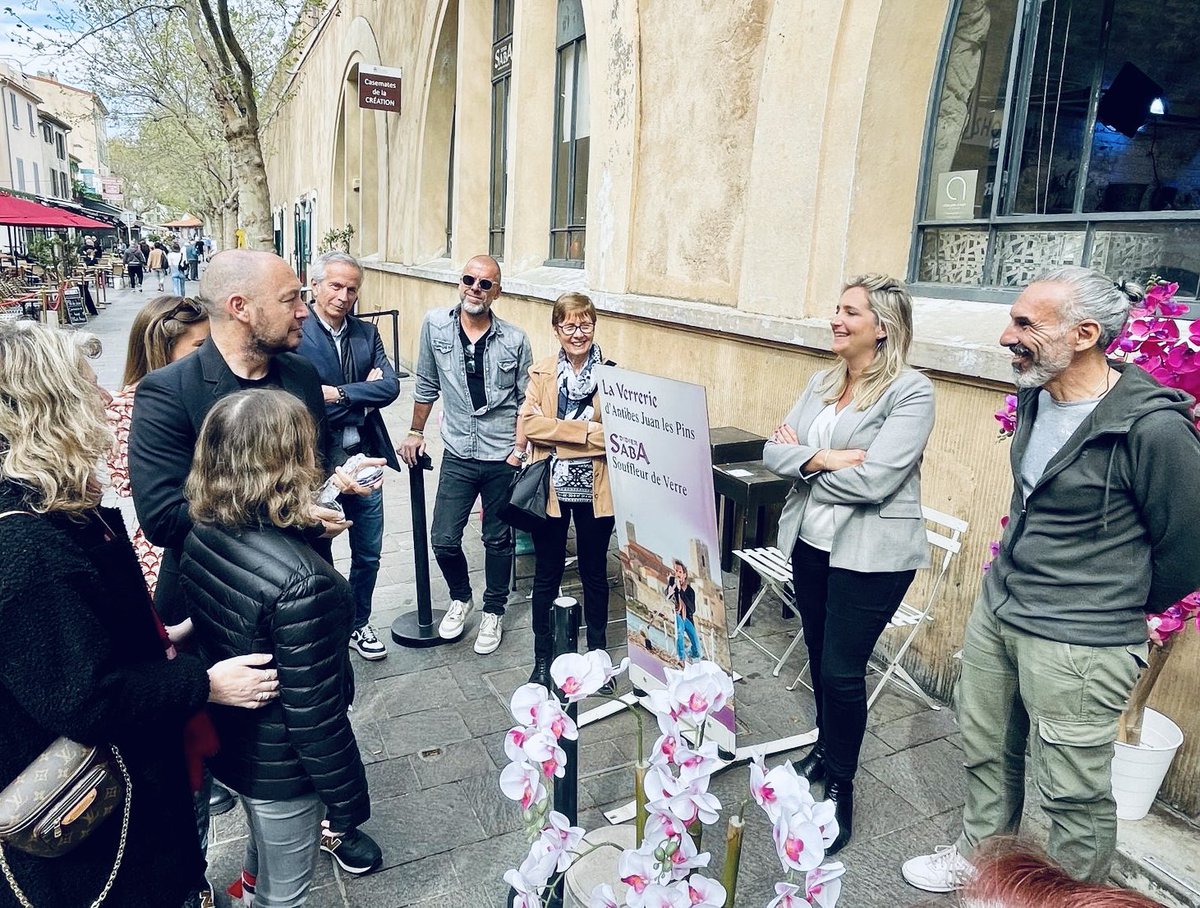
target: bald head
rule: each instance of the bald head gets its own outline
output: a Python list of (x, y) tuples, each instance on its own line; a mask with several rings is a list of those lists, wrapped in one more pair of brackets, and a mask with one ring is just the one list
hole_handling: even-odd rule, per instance
[(463, 311), (468, 316), (474, 318), (486, 317), (491, 306), (501, 292), (501, 275), (500, 266), (491, 255), (482, 254), (471, 257), (464, 266), (459, 287), (460, 303)]
[(199, 295), (212, 321), (231, 318), (230, 299), (236, 297), (252, 300), (275, 295), (275, 291), (288, 281), (298, 281), (290, 266), (273, 252), (243, 249), (233, 249), (218, 253), (211, 260), (200, 279)]
[(485, 254), (481, 254), (473, 257), (469, 260), (464, 267), (464, 271), (468, 273), (475, 273), (476, 271), (487, 272), (487, 276), (491, 277), (494, 281), (499, 282), (501, 278), (501, 269), (499, 264), (496, 259), (489, 255)]

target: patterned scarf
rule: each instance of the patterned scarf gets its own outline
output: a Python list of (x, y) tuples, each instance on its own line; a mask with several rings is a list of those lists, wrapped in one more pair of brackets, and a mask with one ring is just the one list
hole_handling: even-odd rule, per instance
[[(595, 412), (594, 397), (598, 378), (593, 368), (604, 361), (599, 346), (593, 343), (582, 369), (576, 374), (567, 358), (565, 349), (560, 351), (556, 370), (559, 418), (574, 420), (591, 421)], [(560, 501), (589, 503), (593, 500), (592, 479), (592, 458), (578, 458), (562, 459), (553, 456), (552, 476), (556, 495)]]

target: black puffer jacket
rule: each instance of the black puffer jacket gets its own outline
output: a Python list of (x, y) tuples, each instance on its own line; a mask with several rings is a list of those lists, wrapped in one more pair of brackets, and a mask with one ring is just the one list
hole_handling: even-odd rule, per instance
[(181, 587), (202, 655), (210, 662), (248, 653), (273, 653), (280, 683), (280, 697), (258, 711), (216, 707), (212, 710), (222, 749), (210, 764), (215, 777), (243, 795), (270, 800), (290, 799), (316, 791), (326, 807), (331, 829), (355, 828), (370, 816), (365, 772), (347, 713), (353, 686), (347, 641), (352, 630), (353, 600), (349, 584), (313, 550), (300, 533), (272, 527), (233, 529), (196, 525), (184, 544), (181, 566)]

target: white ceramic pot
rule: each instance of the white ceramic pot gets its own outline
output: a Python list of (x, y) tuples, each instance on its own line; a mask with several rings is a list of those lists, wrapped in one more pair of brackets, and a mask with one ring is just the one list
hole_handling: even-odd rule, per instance
[(1183, 742), (1182, 730), (1172, 720), (1154, 710), (1147, 708), (1144, 714), (1141, 744), (1136, 746), (1116, 742), (1112, 769), (1113, 790), (1118, 818), (1125, 820), (1140, 820), (1146, 816), (1168, 771), (1176, 752)]
[(591, 894), (594, 888), (601, 883), (607, 883), (613, 887), (618, 903), (622, 905), (627, 886), (618, 879), (618, 863), (622, 850), (635, 847), (636, 833), (634, 823), (602, 827), (586, 834), (580, 850), (602, 843), (611, 843), (618, 846), (601, 848), (576, 861), (567, 872), (564, 890), (564, 908), (588, 908)]

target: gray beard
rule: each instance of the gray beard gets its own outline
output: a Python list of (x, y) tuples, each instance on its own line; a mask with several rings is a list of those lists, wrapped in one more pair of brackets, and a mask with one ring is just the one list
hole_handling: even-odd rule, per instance
[(464, 311), (473, 316), (478, 316), (487, 312), (488, 308), (487, 304), (480, 304), (474, 303), (464, 298), (461, 304)]
[(1014, 363), (1013, 367), (1014, 383), (1017, 388), (1024, 389), (1041, 387), (1059, 375), (1068, 368), (1073, 360), (1073, 353), (1070, 348), (1065, 346), (1061, 351), (1047, 352), (1040, 359), (1032, 361), (1029, 366), (1020, 371)]

